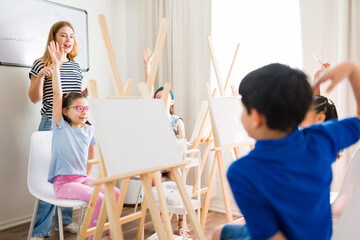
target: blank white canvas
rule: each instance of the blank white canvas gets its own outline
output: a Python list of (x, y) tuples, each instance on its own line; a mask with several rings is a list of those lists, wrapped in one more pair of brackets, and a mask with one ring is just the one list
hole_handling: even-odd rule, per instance
[(241, 120), (241, 116), (243, 109), (240, 98), (238, 97), (221, 97), (217, 98), (211, 98), (208, 100), (211, 117), (214, 125), (213, 126), (218, 140), (219, 146), (229, 146), (237, 144), (246, 143), (252, 142), (252, 140), (248, 135), (243, 126)]
[(164, 165), (165, 164), (174, 163), (182, 161), (180, 152), (174, 132), (171, 127), (165, 108), (163, 101), (158, 99), (105, 99), (97, 100), (93, 99), (89, 101), (91, 120), (94, 126), (100, 146), (108, 176), (134, 172)]

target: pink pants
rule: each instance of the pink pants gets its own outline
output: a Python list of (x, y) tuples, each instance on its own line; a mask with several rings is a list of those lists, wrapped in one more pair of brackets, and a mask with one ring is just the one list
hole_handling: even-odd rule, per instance
[[(73, 175), (60, 175), (55, 177), (53, 184), (54, 192), (58, 198), (69, 199), (83, 200), (89, 202), (91, 198), (93, 191), (93, 187), (88, 184), (96, 179), (94, 178), (85, 176)], [(104, 190), (102, 185), (100, 190), (96, 204), (93, 213), (90, 223), (89, 227), (93, 227), (97, 225), (96, 224), (104, 196)], [(114, 187), (116, 198), (118, 200), (120, 192), (118, 188)], [(88, 238), (92, 240), (92, 237)]]

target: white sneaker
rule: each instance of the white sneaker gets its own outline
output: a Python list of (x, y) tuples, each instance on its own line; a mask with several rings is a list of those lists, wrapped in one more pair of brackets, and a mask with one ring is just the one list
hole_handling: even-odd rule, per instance
[[(64, 227), (63, 228), (64, 232), (77, 233), (78, 231), (78, 224), (77, 224), (73, 222), (68, 225)], [(59, 228), (57, 227), (55, 227), (55, 231), (59, 231)]]
[(31, 237), (31, 240), (44, 240), (44, 237)]

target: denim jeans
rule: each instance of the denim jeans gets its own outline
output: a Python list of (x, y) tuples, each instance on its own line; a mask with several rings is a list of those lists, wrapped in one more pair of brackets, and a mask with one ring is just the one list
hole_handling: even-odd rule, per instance
[(250, 234), (246, 225), (242, 225), (226, 224), (222, 229), (220, 236), (220, 240), (251, 240), (251, 238)]
[[(32, 237), (45, 237), (50, 236), (51, 230), (52, 219), (55, 211), (55, 227), (58, 227), (58, 219), (57, 210), (55, 206), (45, 202), (39, 200), (39, 204), (32, 234)], [(73, 208), (62, 208), (63, 226), (68, 226), (72, 222)], [(52, 121), (48, 118), (46, 114), (43, 114), (41, 120), (38, 131), (51, 131)]]

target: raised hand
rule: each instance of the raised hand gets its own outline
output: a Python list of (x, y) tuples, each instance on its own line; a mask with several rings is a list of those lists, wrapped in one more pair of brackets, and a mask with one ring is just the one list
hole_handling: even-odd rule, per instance
[(48, 50), (51, 58), (54, 65), (59, 65), (61, 64), (61, 60), (64, 53), (64, 51), (62, 48), (61, 51), (57, 42), (51, 41), (48, 47)]
[(147, 47), (143, 53), (144, 66), (146, 67), (150, 67), (150, 64), (152, 60), (154, 54), (152, 54), (150, 49), (148, 48)]
[(314, 74), (314, 79), (318, 78), (318, 77), (322, 71), (323, 72), (325, 70), (330, 68), (330, 63), (323, 63), (320, 69), (316, 70), (316, 72)]
[(40, 71), (38, 75), (40, 78), (45, 77), (50, 77), (51, 79), (52, 75), (52, 64), (50, 65), (45, 67)]
[(347, 77), (351, 80), (353, 74), (357, 73), (358, 71), (357, 67), (351, 62), (345, 62), (338, 65), (331, 69), (323, 71), (320, 75), (315, 81), (315, 84), (313, 88), (317, 88), (318, 87), (323, 83), (329, 81), (331, 82), (327, 89), (327, 92), (329, 92), (342, 80)]

